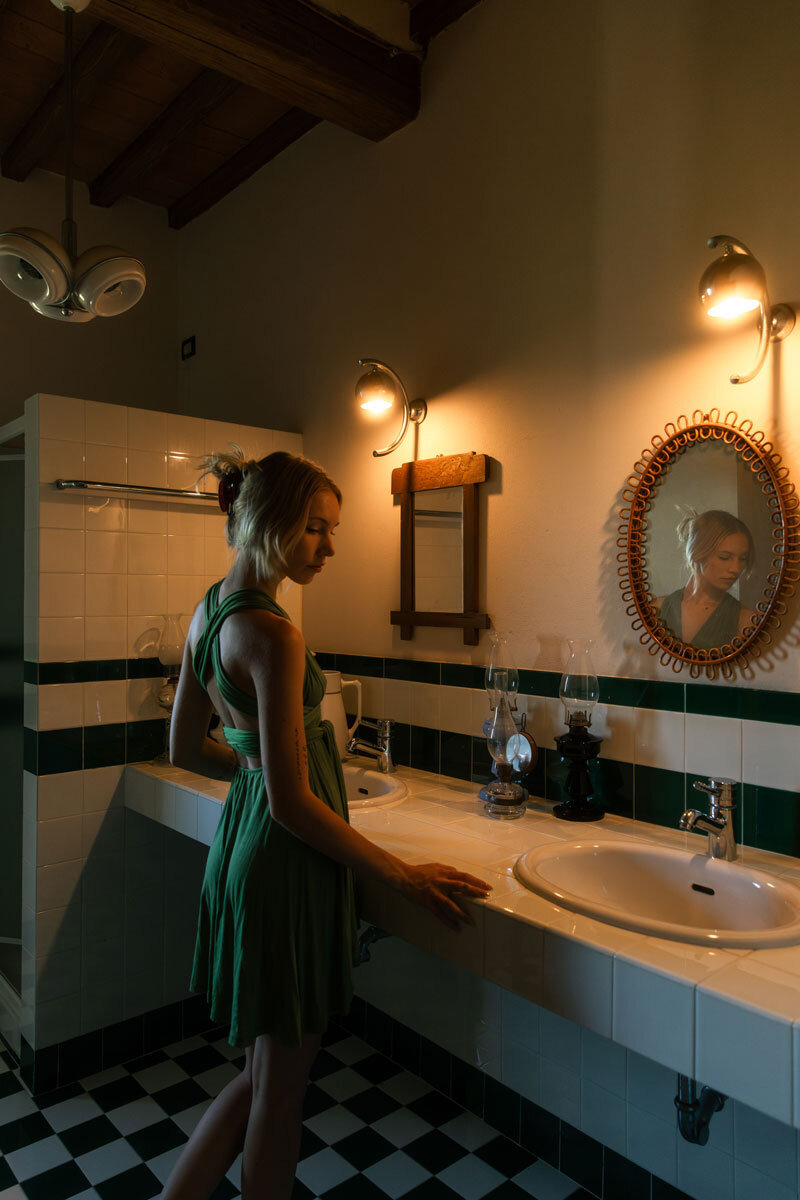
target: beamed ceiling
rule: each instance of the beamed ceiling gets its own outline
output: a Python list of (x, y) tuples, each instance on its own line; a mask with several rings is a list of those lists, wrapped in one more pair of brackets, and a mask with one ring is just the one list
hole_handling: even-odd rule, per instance
[[(420, 50), (399, 49), (306, 0), (93, 0), (86, 12), (73, 16), (73, 169), (75, 178), (88, 184), (91, 203), (107, 207), (125, 195), (168, 209), (169, 225), (178, 229), (209, 208), (323, 120), (377, 142), (414, 120), (419, 110), (421, 79), (427, 42), (480, 0), (407, 0), (410, 37)], [(64, 174), (63, 15), (47, 0), (0, 0), (0, 173), (21, 182), (36, 168)]]

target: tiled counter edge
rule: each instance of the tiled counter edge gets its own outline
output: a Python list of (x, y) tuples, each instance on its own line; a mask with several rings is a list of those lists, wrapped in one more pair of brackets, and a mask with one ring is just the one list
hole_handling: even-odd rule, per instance
[[(398, 807), (352, 814), (352, 822), (363, 834), (408, 862), (443, 861), (489, 881), (494, 887), (488, 901), (469, 904), (476, 923), (452, 933), (432, 915), (375, 881), (361, 881), (360, 911), (363, 919), (434, 955), (666, 1067), (699, 1080), (785, 1124), (800, 1125), (800, 945), (771, 950), (714, 949), (652, 938), (605, 924), (558, 907), (522, 887), (513, 876), (513, 862), (522, 851), (555, 839), (576, 840), (586, 833), (553, 818), (547, 805), (534, 802), (523, 820), (493, 823), (482, 815), (474, 784), (402, 767), (397, 771), (410, 793)], [(125, 806), (207, 846), (212, 842), (229, 785), (160, 764), (135, 764), (125, 769)], [(590, 834), (592, 839), (623, 836), (681, 846), (694, 836), (608, 815)], [(742, 857), (763, 871), (800, 878), (800, 860), (743, 848)]]

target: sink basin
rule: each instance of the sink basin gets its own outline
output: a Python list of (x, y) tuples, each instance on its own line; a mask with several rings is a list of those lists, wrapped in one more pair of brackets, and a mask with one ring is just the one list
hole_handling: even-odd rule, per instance
[(514, 870), (519, 882), (556, 904), (623, 928), (669, 939), (723, 947), (759, 948), (800, 943), (800, 887), (739, 862), (730, 863), (686, 851), (639, 842), (608, 839), (552, 844), (526, 852), (517, 860)]
[(360, 766), (345, 763), (342, 767), (345, 782), (349, 811), (356, 811), (394, 806), (401, 802), (407, 794), (407, 785), (392, 774), (386, 774)]

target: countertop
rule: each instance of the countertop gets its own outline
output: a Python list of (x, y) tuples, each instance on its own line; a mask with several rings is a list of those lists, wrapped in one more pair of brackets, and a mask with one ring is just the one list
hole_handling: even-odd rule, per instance
[[(562, 908), (527, 890), (513, 876), (513, 862), (526, 850), (552, 842), (619, 837), (705, 851), (705, 837), (609, 815), (590, 826), (576, 826), (553, 818), (550, 804), (533, 799), (523, 819), (497, 822), (486, 817), (477, 795), (478, 785), (401, 766), (396, 775), (409, 789), (405, 799), (391, 807), (351, 812), (352, 826), (406, 862), (444, 861), (489, 881), (493, 889), (487, 900), (471, 903), (476, 925), (452, 932), (430, 914), (372, 879), (361, 881), (361, 916), (374, 924), (666, 1066), (710, 1085), (777, 1119), (800, 1128), (800, 945), (764, 950), (716, 949), (658, 938), (618, 928)], [(125, 806), (207, 846), (214, 837), (228, 785), (163, 764), (145, 763), (126, 767)], [(755, 867), (800, 882), (800, 860), (740, 846), (741, 860)]]

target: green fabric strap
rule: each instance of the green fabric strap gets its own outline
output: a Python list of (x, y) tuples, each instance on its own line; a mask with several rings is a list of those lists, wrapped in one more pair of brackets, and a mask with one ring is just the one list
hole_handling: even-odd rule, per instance
[[(233, 708), (249, 716), (258, 716), (257, 699), (235, 686), (226, 675), (221, 662), (218, 634), (224, 621), (232, 612), (251, 609), (264, 609), (289, 620), (288, 615), (274, 600), (258, 589), (242, 589), (231, 593), (220, 603), (219, 594), (222, 580), (211, 587), (205, 597), (205, 627), (194, 650), (192, 662), (195, 675), (202, 688), (206, 691), (206, 680), (211, 669), (221, 696)], [(223, 726), (223, 732), (227, 742), (235, 751), (248, 756), (258, 756), (260, 752), (259, 732)]]

